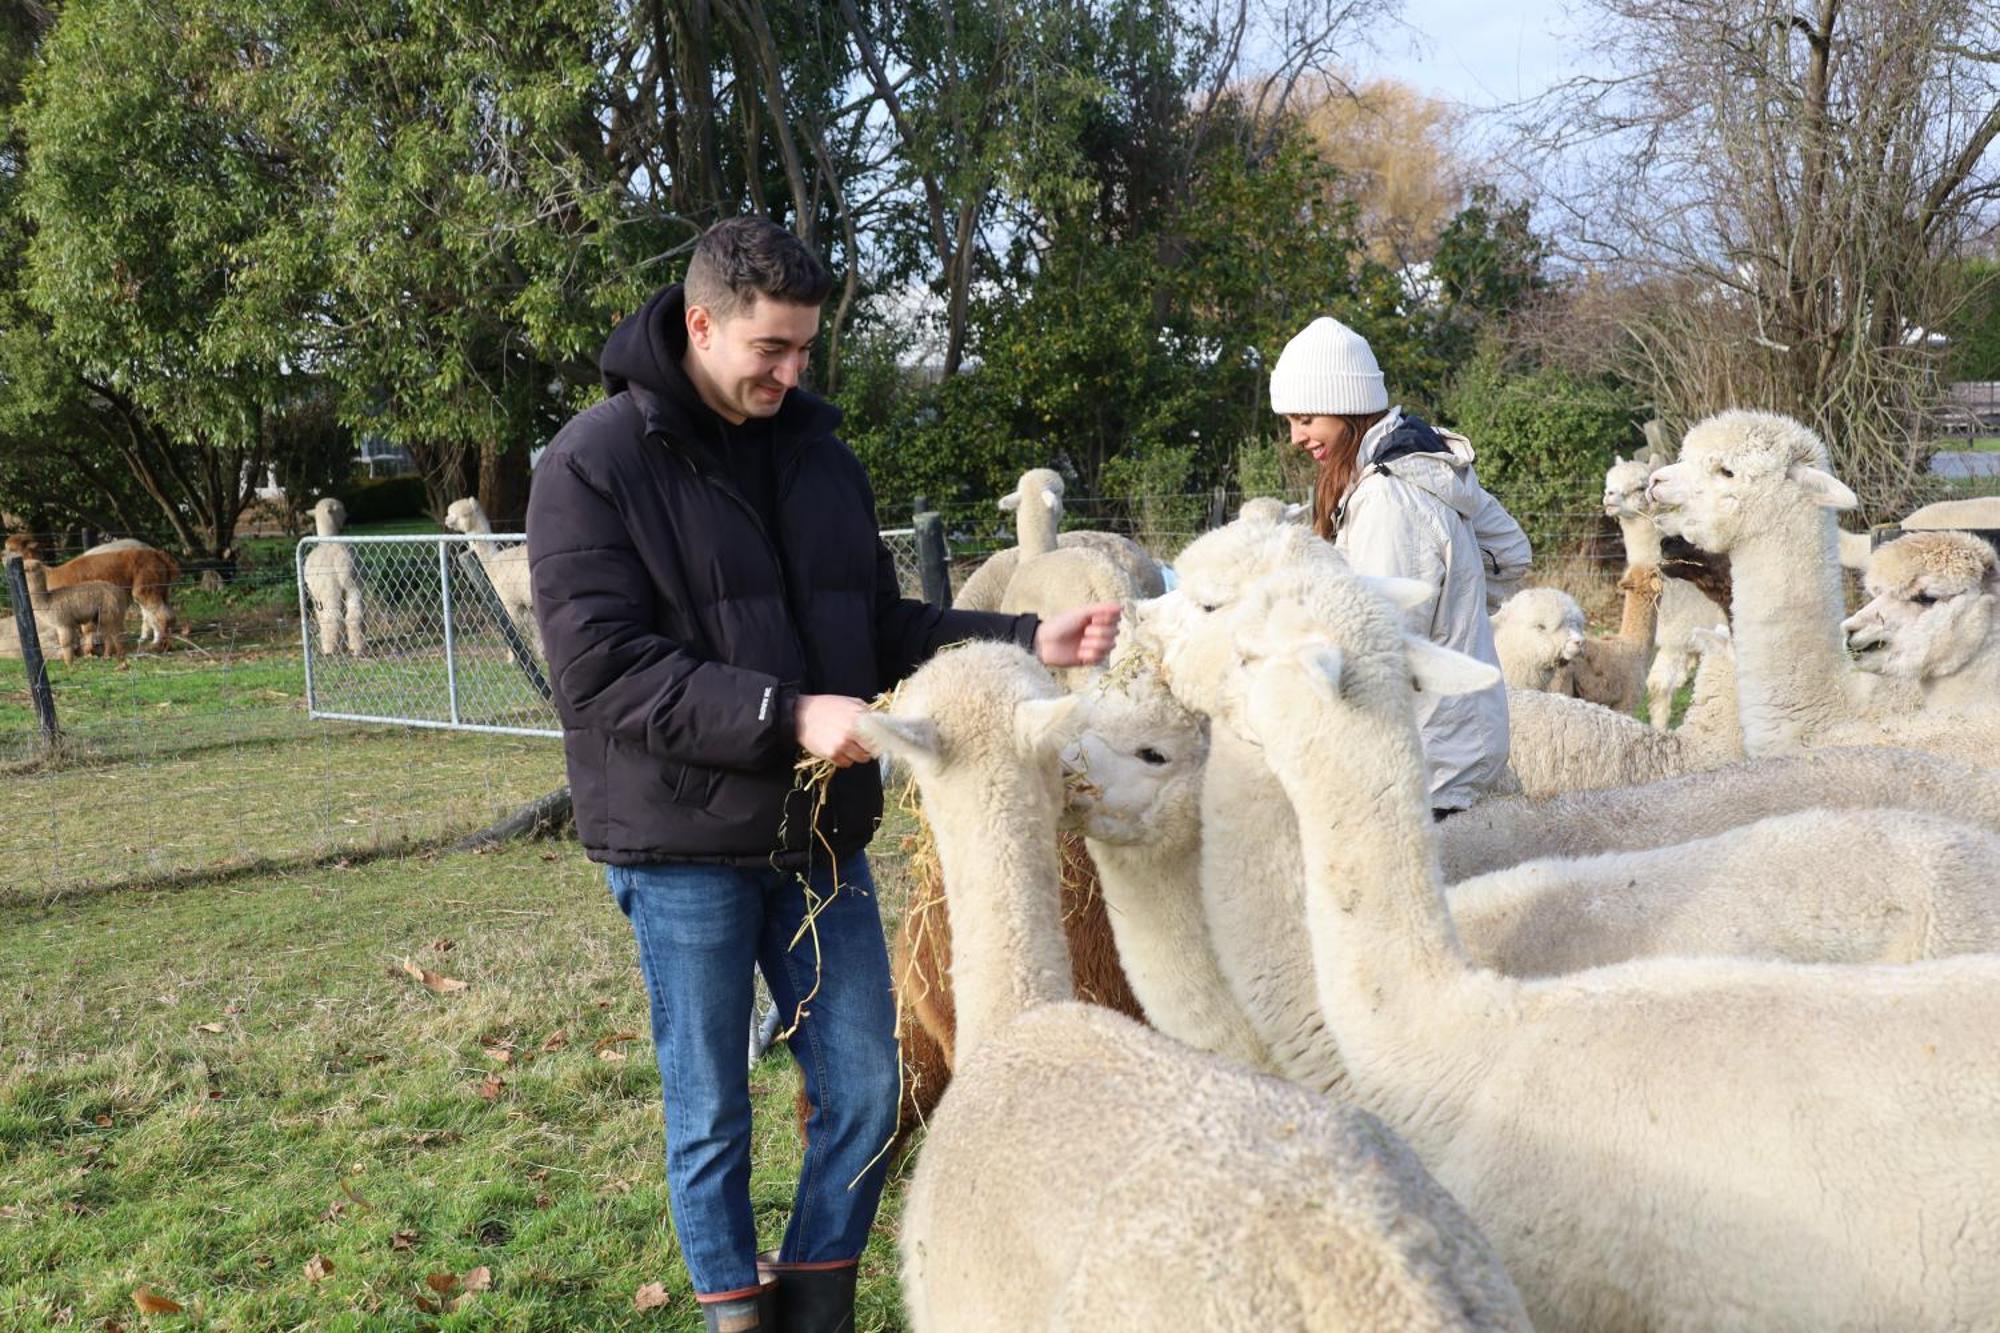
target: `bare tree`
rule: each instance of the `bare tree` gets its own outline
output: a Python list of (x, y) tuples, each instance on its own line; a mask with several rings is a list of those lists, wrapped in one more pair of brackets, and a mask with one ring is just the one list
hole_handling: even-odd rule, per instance
[(1840, 470), (1876, 507), (1895, 507), (1916, 483), (1937, 397), (1935, 331), (1960, 296), (1948, 270), (1970, 235), (1987, 225), (2000, 184), (1993, 144), (2000, 131), (2000, 8), (1979, 0), (1590, 0), (1602, 76), (1577, 79), (1539, 101), (1525, 127), (1552, 188), (1545, 201), (1568, 213), (1563, 235), (1569, 254), (1618, 278), (1619, 305), (1594, 311), (1624, 334), (1616, 341), (1672, 426), (1725, 406), (1758, 406), (1799, 415), (1827, 437)]

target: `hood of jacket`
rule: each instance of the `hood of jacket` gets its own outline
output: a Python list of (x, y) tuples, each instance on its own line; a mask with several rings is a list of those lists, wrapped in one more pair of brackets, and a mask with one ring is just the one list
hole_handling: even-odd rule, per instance
[[(609, 335), (598, 360), (607, 395), (630, 391), (646, 417), (648, 431), (675, 443), (699, 442), (712, 447), (727, 439), (727, 423), (703, 401), (682, 365), (687, 349), (685, 288), (676, 283), (655, 293), (638, 311), (622, 320)], [(770, 424), (779, 440), (832, 432), (843, 416), (838, 407), (801, 387), (787, 392)]]
[(1438, 430), (1418, 417), (1404, 414), (1397, 405), (1366, 434), (1359, 449), (1360, 478), (1383, 471), (1429, 493), (1470, 520), (1487, 500), (1473, 470), (1474, 454), (1470, 444), (1463, 436)]

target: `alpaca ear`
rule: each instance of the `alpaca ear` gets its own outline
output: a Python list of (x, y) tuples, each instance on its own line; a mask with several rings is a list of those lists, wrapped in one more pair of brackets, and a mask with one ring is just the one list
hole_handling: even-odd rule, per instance
[(1401, 610), (1410, 610), (1423, 606), (1431, 597), (1433, 590), (1428, 584), (1418, 580), (1394, 576), (1357, 575), (1358, 580), (1365, 586)]
[(1014, 722), (1016, 737), (1022, 749), (1029, 753), (1046, 756), (1060, 753), (1082, 731), (1085, 716), (1081, 710), (1082, 696), (1067, 694), (1050, 699), (1030, 700), (1015, 705)]
[(1020, 495), (1016, 492), (1001, 496), (997, 503), (998, 507), (1001, 511), (1011, 512), (1017, 510), (1020, 504)]
[(1614, 467), (1621, 466), (1628, 461), (1621, 452), (1614, 455)]
[(1792, 468), (1788, 474), (1818, 506), (1838, 510), (1850, 509), (1858, 506), (1858, 498), (1853, 491), (1828, 472), (1815, 467), (1802, 465)]
[(855, 733), (871, 750), (910, 762), (919, 759), (934, 759), (939, 755), (940, 744), (935, 723), (927, 719), (901, 717), (885, 713), (864, 713), (856, 719)]
[(1044, 506), (1052, 512), (1057, 510), (1061, 504), (1061, 497), (1054, 491), (1044, 489), (1040, 494)]
[(1420, 691), (1430, 694), (1453, 695), (1472, 693), (1495, 685), (1501, 678), (1497, 668), (1417, 636), (1405, 634), (1404, 641), (1412, 677)]

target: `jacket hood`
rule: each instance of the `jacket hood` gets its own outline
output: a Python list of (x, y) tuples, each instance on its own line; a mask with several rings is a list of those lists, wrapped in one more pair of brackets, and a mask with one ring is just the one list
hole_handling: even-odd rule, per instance
[(1363, 477), (1377, 471), (1388, 473), (1432, 495), (1470, 520), (1487, 499), (1473, 469), (1474, 453), (1468, 440), (1454, 433), (1440, 432), (1419, 418), (1405, 414), (1395, 406), (1365, 435), (1358, 455)]
[[(657, 291), (638, 311), (622, 320), (610, 334), (599, 357), (600, 373), (608, 395), (632, 390), (647, 416), (648, 428), (682, 440), (691, 434), (706, 441), (720, 437), (725, 423), (703, 401), (681, 365), (687, 350), (684, 287), (677, 283)], [(842, 417), (837, 406), (800, 387), (787, 393), (772, 425), (782, 434), (831, 431)]]

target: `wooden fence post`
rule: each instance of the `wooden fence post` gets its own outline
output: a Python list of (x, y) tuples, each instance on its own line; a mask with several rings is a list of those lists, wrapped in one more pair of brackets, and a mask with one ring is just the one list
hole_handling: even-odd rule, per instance
[(40, 645), (38, 631), (21, 556), (11, 553), (4, 557), (18, 633), (32, 701), (38, 715), (44, 749), (51, 752), (60, 746), (60, 734), (52, 694)]

